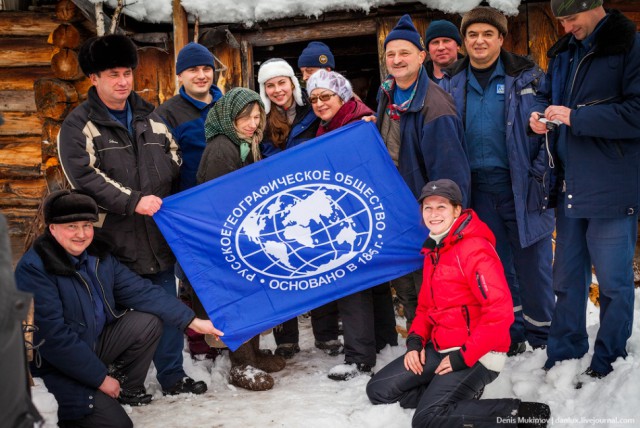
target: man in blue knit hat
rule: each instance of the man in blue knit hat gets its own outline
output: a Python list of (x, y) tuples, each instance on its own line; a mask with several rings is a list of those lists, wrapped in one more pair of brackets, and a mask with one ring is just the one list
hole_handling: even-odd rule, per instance
[[(176, 63), (176, 74), (181, 85), (179, 93), (162, 104), (155, 111), (167, 124), (180, 148), (183, 160), (180, 170), (180, 178), (179, 191), (186, 190), (196, 185), (196, 175), (206, 143), (204, 128), (204, 123), (209, 111), (217, 100), (222, 97), (222, 92), (214, 83), (214, 55), (205, 47), (197, 43), (191, 42), (180, 50)], [(187, 329), (187, 340), (191, 356), (200, 355), (212, 357), (217, 353), (205, 341), (203, 336)], [(191, 286), (179, 265), (176, 265), (176, 274), (181, 281), (188, 302), (193, 291)], [(193, 307), (200, 317), (206, 317), (206, 311), (200, 307)], [(197, 302), (196, 306), (201, 306), (198, 299), (193, 299)]]
[(430, 23), (425, 34), (425, 41), (427, 50), (429, 54), (429, 59), (425, 62), (425, 67), (430, 79), (437, 83), (443, 78), (442, 69), (446, 68), (462, 57), (458, 50), (461, 44), (460, 33), (455, 25), (449, 21), (445, 20), (435, 20)]
[(308, 45), (302, 52), (298, 60), (298, 66), (302, 74), (302, 77), (305, 82), (317, 71), (321, 69), (326, 69), (327, 71), (331, 71), (335, 69), (335, 62), (334, 57), (329, 47), (324, 43), (317, 41), (311, 41)]
[[(384, 44), (386, 65), (389, 75), (382, 83), (378, 93), (377, 126), (392, 158), (404, 180), (417, 200), (423, 187), (427, 182), (444, 178), (452, 179), (461, 188), (465, 206), (469, 193), (469, 167), (463, 147), (464, 131), (451, 97), (429, 79), (423, 65), (426, 55), (424, 44), (409, 15), (404, 15), (386, 38)], [(370, 371), (376, 362), (376, 351), (398, 342), (394, 331), (387, 332), (387, 323), (374, 327), (374, 319), (387, 318), (387, 311), (389, 284), (383, 284), (370, 289), (372, 294), (358, 293), (347, 298), (354, 299), (358, 296), (364, 296), (361, 302), (353, 302), (353, 313), (346, 314), (352, 319), (345, 319), (345, 314), (341, 314), (345, 326), (352, 322), (360, 323), (359, 336), (350, 341), (345, 337), (345, 362), (353, 369), (330, 372), (331, 379), (350, 378), (354, 373)], [(400, 300), (404, 307), (409, 327), (414, 317), (417, 304), (417, 293), (422, 280), (420, 272), (415, 272), (393, 281), (393, 285)]]

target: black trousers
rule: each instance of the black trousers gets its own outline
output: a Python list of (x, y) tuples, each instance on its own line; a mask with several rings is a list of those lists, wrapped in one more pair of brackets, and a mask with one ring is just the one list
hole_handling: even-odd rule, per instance
[[(331, 302), (310, 311), (311, 317), (312, 328), (315, 340), (320, 341), (324, 341), (337, 340), (339, 331), (338, 320), (338, 307), (336, 302)], [(281, 324), (274, 329), (274, 336), (276, 344), (293, 343), (297, 344), (299, 341), (299, 330), (297, 317), (289, 320)]]
[(498, 377), (498, 373), (487, 369), (479, 362), (472, 367), (442, 375), (436, 375), (435, 370), (446, 354), (437, 353), (430, 342), (426, 346), (426, 362), (422, 375), (416, 375), (404, 367), (404, 355), (393, 361), (376, 373), (367, 385), (367, 394), (372, 404), (386, 404), (398, 402), (404, 408), (416, 408), (411, 424), (415, 428), (435, 427), (439, 428), (460, 427), (468, 425), (477, 428), (493, 428), (498, 427), (515, 428), (517, 424), (515, 415), (521, 400), (515, 399), (496, 399), (476, 400), (473, 396)]
[[(117, 360), (127, 378), (121, 389), (142, 388), (155, 351), (161, 336), (163, 327), (162, 321), (154, 315), (142, 312), (130, 311), (115, 322), (105, 326), (96, 349), (96, 353), (107, 366)], [(133, 426), (132, 422), (118, 401), (110, 397), (98, 390), (94, 399), (93, 412), (81, 419), (59, 421), (58, 426), (65, 428), (127, 428)]]
[(345, 361), (349, 363), (363, 363), (373, 367), (376, 363), (376, 353), (387, 345), (394, 346), (398, 345), (395, 316), (389, 283), (384, 283), (373, 287), (344, 297), (338, 300), (338, 308), (343, 321), (344, 339)]
[(408, 332), (415, 317), (418, 301), (418, 296), (420, 291), (423, 278), (423, 269), (418, 270), (410, 273), (391, 281), (391, 286), (395, 289), (397, 298), (403, 307), (406, 320), (406, 326)]

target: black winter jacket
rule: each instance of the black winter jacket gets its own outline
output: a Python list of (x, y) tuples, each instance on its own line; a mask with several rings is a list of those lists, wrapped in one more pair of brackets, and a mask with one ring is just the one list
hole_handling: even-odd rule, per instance
[(61, 165), (66, 176), (73, 187), (85, 191), (94, 198), (105, 215), (101, 215), (99, 225), (115, 244), (114, 253), (118, 259), (138, 274), (152, 274), (168, 269), (176, 262), (173, 254), (152, 218), (135, 213), (135, 207), (143, 196), (154, 195), (162, 198), (171, 194), (177, 182), (181, 160), (176, 143), (162, 119), (155, 113), (152, 105), (133, 92), (128, 99), (133, 115), (133, 137), (118, 121), (114, 120), (100, 99), (94, 87), (89, 90), (87, 101), (78, 106), (65, 120), (58, 136), (58, 149)]

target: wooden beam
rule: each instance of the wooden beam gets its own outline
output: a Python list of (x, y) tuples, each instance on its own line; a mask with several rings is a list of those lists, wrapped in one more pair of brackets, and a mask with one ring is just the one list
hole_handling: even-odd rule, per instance
[(560, 36), (557, 25), (557, 20), (555, 19), (548, 3), (538, 3), (534, 4), (527, 4), (529, 41), (528, 42), (530, 56), (543, 70), (547, 70), (548, 62), (547, 52), (552, 45), (557, 41)]
[[(178, 53), (189, 42), (188, 31), (188, 24), (187, 15), (179, 0), (172, 0), (173, 14), (173, 31), (174, 41), (173, 45), (174, 51), (174, 64), (177, 60)], [(175, 78), (175, 93), (178, 93), (180, 85), (177, 76)]]
[(19, 207), (28, 207), (37, 208), (41, 201), (42, 195), (46, 186), (44, 177), (26, 180), (24, 179), (0, 179), (0, 209)]
[(23, 12), (3, 11), (0, 15), (0, 33), (4, 36), (25, 36), (27, 37), (42, 36), (46, 37), (57, 28), (58, 24), (55, 19), (55, 15), (51, 13), (29, 12)]
[(34, 95), (33, 91), (25, 90), (16, 91), (11, 90), (7, 91), (0, 91), (0, 111), (14, 111), (35, 112), (36, 110)]
[(357, 21), (320, 23), (310, 26), (292, 27), (267, 30), (250, 34), (242, 38), (254, 46), (265, 46), (313, 40), (368, 35), (376, 35), (376, 20), (368, 18)]
[(33, 90), (34, 82), (41, 78), (53, 77), (53, 71), (51, 70), (50, 63), (45, 66), (39, 67), (5, 68), (0, 68), (0, 91), (27, 90)]
[(37, 66), (44, 66), (50, 64), (53, 49), (44, 38), (0, 38), (0, 67), (14, 67)]
[[(96, 16), (95, 5), (88, 0), (70, 0), (78, 8), (82, 16), (91, 23), (94, 30), (95, 31), (97, 23), (96, 20)], [(104, 28), (110, 28), (111, 24), (111, 18), (105, 14), (103, 14), (104, 20)], [(119, 27), (116, 30), (116, 34), (125, 34), (124, 30)]]
[(3, 115), (5, 122), (4, 126), (0, 126), (0, 136), (24, 136), (35, 135), (40, 136), (42, 132), (42, 122), (40, 118), (36, 113), (24, 112), (3, 112)]
[(242, 86), (247, 87), (253, 90), (255, 89), (255, 83), (253, 78), (254, 74), (253, 59), (253, 47), (247, 41), (243, 40), (240, 44), (241, 44), (241, 60), (242, 82)]

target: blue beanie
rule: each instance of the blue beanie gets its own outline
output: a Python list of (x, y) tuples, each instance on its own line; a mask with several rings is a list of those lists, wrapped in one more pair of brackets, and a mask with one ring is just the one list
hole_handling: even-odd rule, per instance
[(308, 45), (302, 52), (298, 60), (298, 67), (310, 67), (327, 68), (335, 69), (335, 62), (334, 57), (329, 47), (324, 43), (316, 41), (312, 41)]
[(214, 62), (214, 58), (211, 52), (204, 46), (194, 42), (190, 42), (180, 50), (176, 64), (176, 73), (177, 75), (189, 68), (204, 65), (210, 66), (215, 69)]
[(400, 19), (396, 25), (387, 36), (384, 42), (384, 49), (388, 43), (393, 40), (406, 40), (414, 44), (419, 50), (424, 51), (425, 47), (422, 38), (416, 29), (409, 15), (405, 14)]
[(436, 38), (443, 37), (451, 39), (455, 41), (459, 46), (462, 44), (460, 34), (458, 28), (454, 24), (449, 21), (445, 20), (436, 20), (432, 21), (426, 31), (425, 37), (425, 41), (427, 48), (430, 42), (430, 41)]

